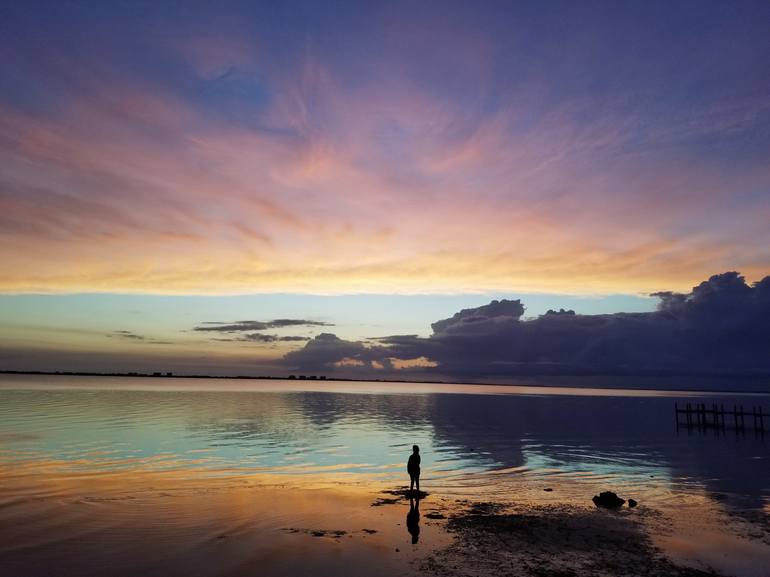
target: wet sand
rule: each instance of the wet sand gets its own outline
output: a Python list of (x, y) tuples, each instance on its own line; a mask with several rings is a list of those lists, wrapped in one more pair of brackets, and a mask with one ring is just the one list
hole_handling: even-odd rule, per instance
[(294, 480), (222, 477), (190, 479), (170, 473), (148, 473), (137, 476), (106, 475), (46, 479), (25, 488), (4, 486), (0, 491), (0, 561), (3, 576), (103, 576), (107, 570), (111, 576), (162, 575), (238, 576), (255, 574), (281, 576), (311, 575), (405, 575), (426, 550), (425, 542), (436, 548), (449, 543), (451, 538), (438, 528), (422, 525), (423, 543), (413, 545), (405, 521), (409, 506), (372, 507), (379, 495), (357, 486), (314, 478), (312, 485)]
[[(678, 575), (692, 577), (710, 574), (764, 576), (770, 560), (770, 543), (765, 514), (753, 519), (725, 517), (709, 527), (700, 535), (683, 532), (682, 527), (693, 527), (643, 504), (634, 509), (600, 510), (589, 504), (560, 503), (559, 488), (543, 494), (549, 502), (476, 502), (454, 494), (434, 492), (421, 498), (416, 519), (405, 490), (334, 475), (325, 476), (239, 475), (161, 471), (65, 474), (53, 463), (46, 468), (37, 463), (29, 470), (1, 471), (6, 482), (0, 490), (0, 561), (4, 575), (83, 577), (109, 575), (273, 576), (332, 575), (339, 577), (365, 575), (378, 576), (428, 574), (455, 576), (509, 575), (538, 576)], [(703, 538), (734, 540), (720, 543), (718, 563), (712, 564)]]

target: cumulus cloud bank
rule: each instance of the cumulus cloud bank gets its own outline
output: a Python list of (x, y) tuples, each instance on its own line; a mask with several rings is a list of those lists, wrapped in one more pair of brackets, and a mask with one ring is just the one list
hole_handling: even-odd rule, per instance
[(522, 321), (525, 306), (518, 300), (494, 301), (478, 308), (462, 310), (451, 317), (432, 323), (433, 334), (426, 338), (410, 335), (397, 335), (380, 338), (373, 342), (347, 341), (328, 333), (318, 335), (301, 349), (285, 355), (284, 362), (293, 368), (318, 371), (347, 370), (382, 372), (405, 368), (466, 379), (513, 376), (523, 374), (733, 374), (770, 373), (770, 275), (750, 286), (738, 272), (726, 272), (709, 278), (686, 293), (660, 292), (653, 295), (661, 299), (655, 312), (582, 315), (570, 310), (550, 311), (534, 319)]

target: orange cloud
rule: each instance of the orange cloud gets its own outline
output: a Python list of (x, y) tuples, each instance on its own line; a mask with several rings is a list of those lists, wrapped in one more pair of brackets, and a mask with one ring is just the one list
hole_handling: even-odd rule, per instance
[(414, 368), (437, 367), (438, 363), (423, 356), (411, 359), (400, 359), (392, 357), (390, 359), (393, 368), (397, 370)]

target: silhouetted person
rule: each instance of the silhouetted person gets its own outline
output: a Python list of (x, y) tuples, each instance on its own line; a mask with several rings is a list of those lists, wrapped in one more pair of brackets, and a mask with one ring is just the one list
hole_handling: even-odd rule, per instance
[(406, 523), (408, 531), (412, 537), (412, 544), (417, 544), (418, 542), (420, 530), (419, 521), (420, 517), (419, 510), (419, 496), (415, 500), (410, 496), (410, 509), (406, 519)]
[(413, 452), (408, 459), (407, 470), (410, 477), (410, 496), (412, 493), (416, 484), (417, 494), (419, 497), (420, 487), (419, 489), (420, 466), (421, 459), (420, 458), (418, 445), (413, 445)]

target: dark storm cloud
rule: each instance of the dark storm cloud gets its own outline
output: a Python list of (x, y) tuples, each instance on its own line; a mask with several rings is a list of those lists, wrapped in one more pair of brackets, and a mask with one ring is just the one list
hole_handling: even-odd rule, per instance
[(395, 345), (400, 345), (411, 344), (420, 339), (417, 335), (391, 335), (393, 336), (378, 337), (374, 337), (368, 340), (375, 341), (380, 344)]
[(389, 369), (391, 365), (388, 355), (389, 347), (369, 346), (360, 341), (350, 341), (342, 339), (333, 334), (327, 333), (321, 333), (307, 343), (302, 349), (288, 353), (283, 357), (286, 363), (299, 369), (311, 369), (328, 368), (337, 363), (345, 363), (372, 368), (372, 362), (378, 362)]
[(204, 322), (194, 328), (195, 331), (228, 332), (226, 333), (253, 331), (262, 331), (270, 329), (300, 326), (333, 326), (333, 324), (324, 322), (301, 319), (275, 319), (270, 321), (263, 321), (249, 320), (230, 322), (220, 322), (210, 321)]
[(435, 333), (441, 333), (456, 326), (466, 326), (473, 323), (482, 322), (492, 318), (505, 322), (509, 320), (516, 321), (523, 315), (525, 309), (519, 300), (507, 300), (503, 299), (502, 301), (493, 300), (490, 304), (471, 309), (464, 309), (452, 316), (451, 318), (438, 321), (430, 325)]
[(710, 277), (687, 293), (662, 292), (654, 294), (661, 300), (655, 312), (581, 315), (569, 310), (550, 311), (532, 320), (521, 320), (525, 308), (519, 300), (493, 301), (487, 305), (461, 311), (450, 318), (432, 323), (433, 333), (429, 338), (406, 335), (379, 338), (373, 347), (357, 341), (345, 341), (330, 334), (319, 335), (302, 349), (285, 355), (286, 364), (307, 369), (329, 369), (345, 359), (360, 361), (359, 368), (372, 367), (374, 362), (385, 368), (392, 367), (392, 358), (405, 359), (427, 358), (438, 363), (438, 367), (421, 369), (444, 375), (470, 378), (530, 374), (577, 374), (672, 373), (694, 374), (770, 372), (770, 276), (751, 286), (735, 271)]

